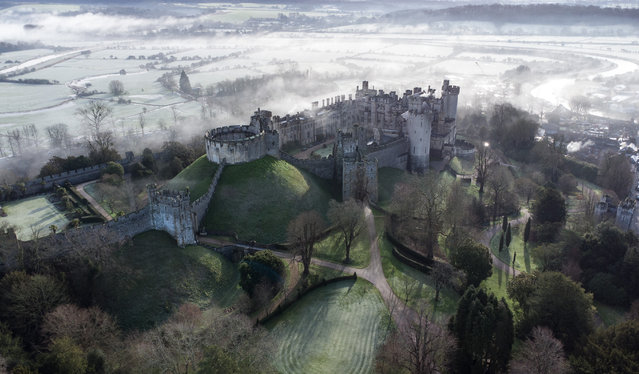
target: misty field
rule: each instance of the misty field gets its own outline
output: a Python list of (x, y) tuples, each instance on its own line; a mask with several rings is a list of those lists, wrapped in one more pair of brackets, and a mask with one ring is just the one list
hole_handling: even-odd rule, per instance
[(37, 196), (1, 204), (8, 217), (0, 217), (0, 224), (5, 223), (14, 227), (18, 238), (22, 240), (29, 240), (33, 237), (34, 231), (40, 236), (44, 236), (50, 233), (49, 226), (54, 225), (60, 230), (65, 229), (69, 221), (47, 198), (47, 196)]
[(274, 365), (279, 372), (288, 374), (315, 373), (368, 373), (373, 370), (376, 351), (384, 340), (390, 317), (378, 292), (371, 284), (359, 278), (357, 281), (346, 281), (330, 284), (311, 292), (267, 325), (277, 345), (277, 352), (274, 358)]

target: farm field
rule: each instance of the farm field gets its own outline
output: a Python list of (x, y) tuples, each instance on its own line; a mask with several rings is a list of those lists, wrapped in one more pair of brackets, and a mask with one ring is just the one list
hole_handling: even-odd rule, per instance
[(237, 233), (238, 237), (244, 240), (255, 240), (262, 243), (285, 242), (288, 223), (301, 212), (314, 209), (325, 215), (329, 201), (332, 197), (328, 182), (311, 175), (282, 160), (268, 156), (259, 160), (239, 165), (232, 165), (225, 167), (209, 207), (205, 220), (208, 232), (220, 231)]
[(277, 345), (277, 350), (274, 360), (275, 368), (282, 373), (369, 373), (373, 370), (376, 350), (383, 341), (390, 318), (379, 293), (371, 284), (363, 280), (359, 279), (355, 281), (344, 281), (331, 284), (313, 291), (266, 325)]
[(18, 239), (23, 240), (29, 240), (33, 238), (34, 229), (40, 237), (50, 233), (49, 226), (54, 225), (60, 230), (65, 229), (69, 221), (62, 212), (60, 212), (46, 197), (41, 195), (15, 201), (7, 202), (2, 204), (3, 209), (7, 213), (7, 217), (0, 217), (0, 224), (7, 224), (15, 228)]
[(231, 306), (243, 291), (238, 287), (239, 277), (237, 266), (226, 260), (223, 256), (203, 247), (197, 246), (178, 247), (175, 241), (169, 234), (158, 231), (149, 231), (136, 236), (131, 243), (116, 253), (114, 267), (111, 271), (101, 273), (96, 281), (98, 304), (107, 311), (113, 314), (124, 329), (144, 329), (149, 328), (169, 317), (180, 305), (188, 301), (196, 304), (203, 308), (210, 306), (226, 307)]

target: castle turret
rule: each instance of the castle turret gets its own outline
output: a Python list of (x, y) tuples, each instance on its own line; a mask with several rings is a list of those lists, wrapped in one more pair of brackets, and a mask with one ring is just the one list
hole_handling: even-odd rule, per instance
[(447, 121), (455, 121), (456, 117), (458, 97), (460, 90), (459, 86), (453, 86), (449, 85), (449, 80), (444, 80), (442, 88), (442, 95), (444, 120)]
[(407, 122), (406, 124), (408, 136), (410, 141), (409, 157), (409, 168), (415, 172), (423, 172), (428, 168), (429, 162), (431, 133), (433, 117), (433, 111), (427, 100), (418, 94), (415, 94), (409, 98), (409, 106)]

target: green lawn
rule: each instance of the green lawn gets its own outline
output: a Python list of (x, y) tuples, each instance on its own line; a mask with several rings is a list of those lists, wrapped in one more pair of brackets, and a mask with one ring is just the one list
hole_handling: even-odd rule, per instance
[[(337, 230), (334, 233), (319, 243), (315, 246), (313, 256), (325, 260), (339, 263), (343, 263), (345, 256), (345, 248), (341, 236)], [(352, 245), (350, 253), (351, 263), (348, 265), (359, 268), (363, 268), (367, 267), (370, 260), (370, 241), (368, 232), (364, 226), (357, 239)]]
[(162, 189), (177, 190), (184, 190), (188, 187), (190, 191), (190, 199), (192, 203), (207, 192), (218, 166), (218, 165), (209, 161), (205, 154), (188, 166), (166, 184)]
[(135, 237), (130, 245), (125, 247), (115, 254), (113, 266), (101, 273), (96, 282), (96, 296), (99, 305), (117, 318), (120, 325), (125, 329), (147, 329), (165, 320), (183, 303), (192, 302), (204, 307), (215, 305), (222, 307), (230, 306), (242, 292), (238, 285), (239, 273), (236, 266), (217, 253), (200, 246), (177, 247), (176, 242), (166, 233), (158, 231), (149, 231)]
[(0, 224), (7, 224), (15, 228), (18, 239), (23, 240), (31, 240), (35, 231), (39, 237), (45, 236), (50, 234), (49, 226), (54, 225), (60, 230), (65, 229), (69, 221), (62, 212), (57, 209), (55, 205), (50, 202), (46, 196), (37, 196), (9, 202), (2, 203), (3, 209), (8, 217), (0, 217)]
[(411, 175), (404, 170), (387, 167), (384, 168), (380, 168), (378, 172), (378, 204), (383, 207), (386, 207), (390, 204), (395, 185), (406, 180)]
[(129, 213), (136, 209), (131, 209), (128, 196), (124, 184), (127, 182), (123, 182), (123, 186), (116, 186), (98, 181), (98, 182), (91, 183), (84, 186), (84, 191), (96, 200), (97, 203), (108, 213), (113, 217), (116, 217), (118, 212)]
[(507, 294), (507, 286), (508, 282), (512, 279), (512, 274), (503, 271), (493, 266), (493, 271), (491, 276), (483, 281), (479, 286), (494, 294), (498, 299), (505, 298), (512, 311), (513, 304), (511, 300), (510, 300)]
[(493, 254), (504, 262), (512, 266), (513, 257), (516, 253), (515, 262), (515, 268), (520, 271), (531, 272), (537, 269), (538, 265), (534, 260), (531, 255), (534, 244), (529, 243), (524, 246), (523, 237), (524, 225), (520, 225), (511, 228), (512, 240), (508, 249), (505, 245), (505, 236), (504, 239), (504, 247), (500, 253), (499, 248), (500, 237), (502, 234), (501, 230), (491, 239), (490, 248)]
[(315, 177), (282, 160), (278, 160), (270, 156), (248, 163), (225, 167), (209, 207), (205, 222), (208, 231), (236, 232), (241, 239), (258, 241), (264, 243), (286, 242), (286, 232), (289, 222), (303, 211), (316, 210), (322, 214), (326, 212), (331, 195), (330, 183)]
[(467, 160), (463, 158), (453, 157), (449, 164), (450, 168), (458, 174), (473, 174), (474, 170), (474, 160)]
[(376, 225), (378, 229), (378, 243), (382, 260), (382, 265), (384, 274), (390, 286), (395, 294), (405, 302), (408, 296), (409, 301), (409, 305), (414, 305), (418, 299), (425, 299), (431, 308), (432, 318), (438, 322), (444, 322), (451, 316), (456, 313), (457, 305), (460, 296), (453, 290), (449, 288), (445, 288), (440, 291), (440, 298), (439, 302), (435, 303), (435, 286), (432, 277), (409, 266), (399, 261), (392, 253), (393, 246), (383, 234), (383, 217), (376, 216)]
[(333, 144), (327, 144), (326, 147), (323, 147), (316, 150), (312, 152), (312, 156), (317, 156), (321, 158), (327, 157), (331, 155), (332, 155), (333, 148)]
[(377, 348), (383, 343), (389, 322), (389, 315), (378, 291), (367, 281), (360, 279), (333, 283), (309, 293), (279, 316), (266, 325), (278, 348), (273, 360), (276, 368), (280, 373), (371, 373), (374, 368), (374, 360)]

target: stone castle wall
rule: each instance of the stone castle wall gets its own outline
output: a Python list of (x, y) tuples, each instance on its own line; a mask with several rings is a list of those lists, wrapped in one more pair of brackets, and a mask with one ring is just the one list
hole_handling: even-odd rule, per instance
[(224, 168), (224, 164), (220, 164), (206, 193), (191, 204), (191, 210), (195, 213), (196, 221), (194, 227), (199, 228), (205, 216), (209, 206), (212, 197), (215, 191), (216, 187), (221, 175)]
[(366, 195), (370, 201), (377, 202), (378, 198), (378, 165), (376, 159), (370, 159), (368, 160), (357, 161), (345, 160), (344, 159), (342, 175), (342, 199), (346, 200), (350, 198), (357, 198), (358, 191), (357, 190), (361, 188), (366, 190)]
[(196, 216), (191, 209), (190, 200), (190, 193), (181, 191), (177, 192), (164, 190), (159, 190), (154, 186), (149, 186), (149, 206), (151, 226), (155, 229), (165, 231), (175, 238), (179, 246), (196, 243), (195, 236), (195, 227)]
[(236, 164), (253, 161), (261, 158), (267, 155), (272, 155), (277, 157), (279, 148), (279, 138), (276, 132), (269, 131), (257, 132), (254, 126), (230, 126), (213, 129), (207, 132), (206, 137), (206, 149), (207, 157), (211, 162), (231, 164)]
[(323, 179), (333, 179), (335, 175), (335, 163), (333, 157), (329, 157), (316, 160), (304, 160), (296, 158), (284, 152), (280, 151), (280, 159), (284, 160), (293, 165), (299, 168), (306, 170), (315, 175)]
[(370, 147), (368, 149), (367, 157), (370, 159), (377, 159), (379, 168), (386, 167), (396, 168), (405, 170), (407, 168), (409, 145), (408, 139), (402, 137), (398, 139), (380, 146)]

